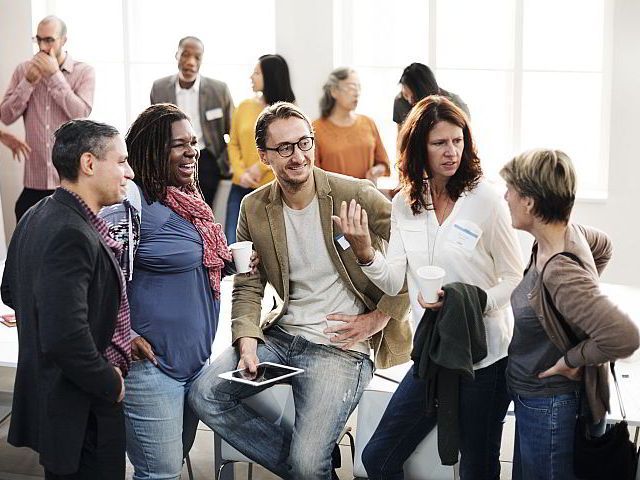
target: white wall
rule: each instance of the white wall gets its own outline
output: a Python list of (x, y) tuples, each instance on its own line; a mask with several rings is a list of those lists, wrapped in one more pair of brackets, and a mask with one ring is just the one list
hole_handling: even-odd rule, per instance
[[(598, 203), (581, 201), (575, 207), (573, 220), (602, 228), (614, 241), (615, 255), (603, 278), (607, 281), (640, 286), (640, 216), (638, 210), (640, 187), (640, 160), (635, 140), (640, 136), (640, 123), (637, 119), (640, 111), (640, 31), (636, 28), (640, 21), (640, 3), (636, 0), (614, 0), (612, 77), (609, 199)], [(333, 65), (333, 2), (308, 0), (277, 0), (276, 5), (276, 51), (286, 57), (290, 67), (293, 85), (300, 106), (311, 118), (318, 116), (318, 101), (322, 85)], [(31, 54), (31, 36), (30, 1), (0, 0), (0, 30), (3, 38), (12, 40), (0, 42), (0, 92), (4, 92), (15, 65)], [(12, 159), (7, 149), (1, 148), (0, 153), (0, 184), (5, 230), (8, 238), (14, 227), (13, 206), (21, 188), (21, 169)], [(558, 112), (565, 115), (568, 121), (580, 112)], [(12, 131), (22, 134), (22, 125), (12, 127)], [(69, 25), (69, 34), (73, 35), (73, 26)]]
[[(0, 44), (0, 95), (4, 95), (15, 66), (32, 54), (32, 46), (31, 7), (29, 1), (16, 2), (12, 0), (0, 0), (0, 30), (2, 37)], [(0, 258), (4, 257), (5, 244), (4, 239), (8, 240), (15, 227), (14, 203), (22, 189), (22, 180), (23, 166), (13, 159), (10, 150), (0, 144), (0, 190), (2, 211), (0, 213), (0, 229), (4, 224), (4, 229), (0, 234)], [(23, 121), (19, 120), (9, 127), (0, 124), (0, 128), (5, 128), (24, 139)]]
[(609, 186), (609, 198), (601, 203), (579, 202), (574, 210), (574, 220), (593, 225), (607, 232), (613, 240), (614, 250), (614, 257), (603, 278), (610, 282), (640, 285), (640, 216), (638, 212), (640, 199), (640, 151), (638, 147), (638, 139), (640, 135), (640, 123), (639, 119), (640, 104), (640, 31), (637, 27), (640, 23), (640, 3), (636, 0), (616, 0), (614, 10), (611, 110)]
[(292, 86), (296, 95), (298, 104), (308, 116), (313, 120), (319, 117), (319, 100), (324, 82), (333, 68), (333, 1), (299, 0), (276, 0), (276, 51), (285, 57), (291, 71), (292, 81)]

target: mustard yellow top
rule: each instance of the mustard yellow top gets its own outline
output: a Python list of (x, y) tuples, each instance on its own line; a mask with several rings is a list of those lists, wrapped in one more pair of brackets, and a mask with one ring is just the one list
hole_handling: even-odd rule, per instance
[(228, 145), (228, 151), (231, 168), (233, 173), (232, 180), (233, 184), (239, 184), (241, 175), (251, 166), (258, 163), (263, 175), (259, 187), (273, 180), (274, 178), (271, 168), (260, 161), (255, 142), (255, 123), (264, 106), (256, 97), (242, 101), (234, 111), (231, 124), (230, 141)]

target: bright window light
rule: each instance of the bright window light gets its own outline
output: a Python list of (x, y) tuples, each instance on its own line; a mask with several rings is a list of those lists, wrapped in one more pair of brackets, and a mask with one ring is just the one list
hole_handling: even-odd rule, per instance
[(249, 78), (259, 56), (275, 52), (275, 0), (181, 0), (179, 4), (172, 0), (130, 0), (95, 2), (79, 2), (75, 0), (32, 0), (33, 27), (35, 32), (38, 21), (48, 14), (56, 14), (66, 22), (68, 27), (68, 50), (74, 58), (91, 64), (96, 70), (96, 91), (91, 118), (113, 124), (123, 133), (140, 112), (149, 105), (149, 94), (154, 80), (177, 72), (176, 52), (179, 39), (188, 35), (198, 36), (205, 44), (205, 54), (201, 70), (201, 74), (226, 82), (236, 104), (252, 95)]
[(359, 112), (374, 117), (390, 157), (394, 157), (397, 131), (391, 115), (393, 100), (398, 91), (398, 80), (404, 67), (413, 62), (425, 63), (433, 69), (441, 87), (460, 96), (471, 109), (471, 124), (485, 173), (489, 178), (497, 178), (499, 169), (515, 154), (533, 147), (561, 148), (573, 159), (578, 171), (580, 196), (601, 198), (606, 195), (607, 185), (609, 120), (608, 116), (610, 55), (607, 50), (607, 40), (610, 36), (610, 7), (604, 0), (419, 0), (396, 2), (357, 0), (334, 0), (334, 8), (340, 9), (335, 56), (336, 65), (349, 65), (359, 72), (363, 88)]

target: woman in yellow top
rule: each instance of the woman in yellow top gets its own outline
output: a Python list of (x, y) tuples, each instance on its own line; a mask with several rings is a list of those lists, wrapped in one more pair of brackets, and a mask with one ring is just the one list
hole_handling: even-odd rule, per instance
[(323, 88), (324, 92), (320, 102), (321, 118), (313, 122), (316, 148), (315, 153), (315, 165), (327, 171), (340, 173), (359, 178), (367, 178), (375, 182), (378, 177), (389, 173), (389, 160), (374, 121), (369, 117), (355, 113), (361, 88), (357, 73), (349, 68), (338, 68), (331, 73)]
[(229, 244), (236, 242), (236, 231), (241, 199), (256, 188), (275, 179), (270, 168), (260, 162), (255, 142), (255, 124), (258, 116), (266, 106), (279, 101), (295, 102), (295, 96), (291, 88), (289, 70), (285, 59), (280, 55), (262, 55), (258, 61), (251, 76), (252, 89), (257, 94), (249, 99), (244, 100), (235, 110), (232, 118), (230, 140), (228, 147), (230, 162), (233, 173), (232, 184), (228, 199), (225, 226), (225, 234)]

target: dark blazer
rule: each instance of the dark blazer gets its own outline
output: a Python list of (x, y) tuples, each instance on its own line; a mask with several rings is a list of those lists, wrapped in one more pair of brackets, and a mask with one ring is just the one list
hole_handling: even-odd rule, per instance
[[(234, 107), (230, 92), (226, 83), (200, 75), (199, 105), (200, 119), (206, 148), (211, 152), (216, 159), (222, 176), (229, 176), (231, 171), (227, 151), (227, 145), (223, 135), (229, 134), (231, 126), (231, 117)], [(178, 81), (178, 74), (159, 79), (154, 81), (150, 95), (150, 104), (163, 103), (169, 103), (176, 104), (175, 88)], [(215, 109), (222, 109), (222, 115), (207, 121), (207, 112), (215, 112)]]
[(59, 189), (51, 196), (46, 198), (30, 209), (18, 224), (9, 246), (1, 288), (2, 300), (16, 311), (18, 325), (19, 353), (8, 442), (15, 446), (27, 446), (40, 453), (40, 462), (48, 471), (58, 474), (68, 474), (77, 471), (90, 411), (95, 415), (99, 432), (102, 427), (121, 429), (124, 438), (124, 426), (121, 405), (115, 403), (121, 390), (121, 382), (117, 373), (100, 352), (106, 351), (114, 332), (122, 285), (115, 258), (73, 197), (66, 191)]

